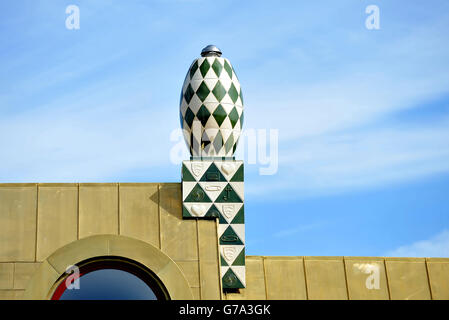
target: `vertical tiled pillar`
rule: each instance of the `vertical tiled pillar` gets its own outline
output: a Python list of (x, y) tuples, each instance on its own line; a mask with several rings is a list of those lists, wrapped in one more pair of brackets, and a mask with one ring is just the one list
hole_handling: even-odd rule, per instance
[(192, 160), (183, 162), (182, 173), (183, 218), (219, 218), (218, 232), (221, 272), (223, 289), (245, 288), (245, 238), (244, 215), (244, 166), (243, 161), (227, 160)]

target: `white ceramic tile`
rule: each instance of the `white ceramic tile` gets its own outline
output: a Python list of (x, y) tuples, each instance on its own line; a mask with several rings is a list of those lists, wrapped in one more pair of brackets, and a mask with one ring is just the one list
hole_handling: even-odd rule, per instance
[(201, 100), (199, 99), (197, 95), (194, 95), (189, 104), (189, 106), (193, 113), (196, 114), (200, 108), (202, 104)]
[(230, 225), (226, 224), (219, 224), (217, 229), (218, 237), (219, 238), (221, 237), (224, 232), (228, 227)]
[(204, 79), (208, 79), (213, 78), (211, 79), (216, 79), (217, 77), (214, 71), (213, 72), (213, 68), (211, 67), (206, 74), (204, 78)]
[(244, 246), (242, 245), (221, 245), (220, 248), (220, 252), (222, 256), (229, 265), (233, 263), (240, 253), (244, 248)]
[(230, 268), (229, 266), (221, 266), (220, 268), (221, 274), (221, 278), (223, 277)]
[(215, 205), (219, 211), (228, 223), (231, 223), (234, 218), (243, 205), (243, 203), (216, 203)]
[(239, 279), (242, 283), (243, 284), (245, 285), (245, 266), (231, 266), (230, 268)]
[[(217, 198), (221, 193), (226, 186), (228, 182), (199, 182), (200, 185), (212, 201), (215, 201)], [(218, 205), (217, 203), (216, 206)]]
[(209, 79), (204, 79), (204, 81), (206, 84), (209, 90), (212, 91), (217, 83), (218, 82), (218, 78), (211, 78)]
[(232, 130), (232, 125), (229, 118), (230, 117), (226, 117), (222, 123), (220, 127), (221, 130)]
[(198, 182), (194, 182), (184, 181), (182, 183), (182, 196), (183, 202), (190, 193), (197, 183)]
[(197, 181), (201, 178), (212, 163), (212, 161), (207, 161), (197, 160), (199, 161), (193, 160), (195, 161), (185, 161), (183, 162), (185, 165), (190, 171)]
[(229, 136), (232, 134), (232, 130), (228, 129), (220, 129), (220, 131), (222, 135), (224, 143), (228, 140)]
[(243, 242), (245, 242), (245, 225), (243, 224), (232, 224), (231, 226), (235, 232), (239, 237), (242, 241)]
[(242, 201), (244, 201), (244, 182), (230, 182), (231, 187), (232, 187), (237, 194), (238, 194)]
[(191, 203), (185, 202), (184, 205), (192, 216), (197, 217), (203, 217), (211, 207), (212, 205), (212, 203)]
[(232, 180), (231, 179), (243, 163), (243, 161), (221, 161), (217, 160), (215, 161), (214, 161), (217, 167), (224, 176), (228, 182), (229, 181)]
[(227, 93), (220, 102), (220, 103), (225, 104), (233, 104), (233, 102), (229, 95)]

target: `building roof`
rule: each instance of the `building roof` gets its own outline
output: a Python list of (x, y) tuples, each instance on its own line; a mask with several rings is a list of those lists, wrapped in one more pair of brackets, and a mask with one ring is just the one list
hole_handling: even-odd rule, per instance
[(394, 258), (372, 257), (292, 257), (246, 256), (247, 287), (237, 292), (223, 294), (220, 281), (217, 224), (216, 220), (183, 219), (181, 205), (181, 185), (177, 183), (88, 183), (32, 184), (0, 184), (0, 299), (11, 299), (20, 298), (29, 285), (32, 278), (54, 252), (83, 239), (100, 235), (111, 235), (136, 239), (154, 247), (175, 262), (183, 274), (195, 299), (449, 299), (449, 258)]

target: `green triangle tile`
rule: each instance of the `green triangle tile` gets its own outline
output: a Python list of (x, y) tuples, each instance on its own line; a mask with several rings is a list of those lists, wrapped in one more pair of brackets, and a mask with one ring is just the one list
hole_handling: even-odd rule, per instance
[(219, 59), (216, 58), (213, 64), (212, 63), (212, 67), (214, 71), (217, 76), (217, 78), (218, 76), (219, 78), (221, 73), (223, 68), (219, 60)]
[(243, 111), (240, 117), (240, 127), (242, 130), (243, 126), (244, 116), (244, 112)]
[(243, 99), (242, 90), (240, 87), (240, 92), (239, 95), (241, 100), (242, 106), (244, 104)]
[(196, 60), (192, 66), (190, 70), (190, 79), (192, 79), (195, 73), (198, 68), (198, 60)]
[(232, 228), (233, 227), (229, 226), (220, 237), (220, 245), (243, 245), (243, 243), (241, 240)]
[(226, 261), (220, 253), (220, 258), (221, 266), (223, 267), (228, 266), (227, 262)]
[(228, 224), (227, 220), (225, 219), (223, 215), (220, 214), (219, 217), (219, 224)]
[(237, 257), (232, 264), (234, 266), (245, 266), (245, 250), (243, 247), (243, 249)]
[(228, 153), (235, 144), (234, 143), (234, 136), (235, 135), (231, 134), (225, 144), (225, 152)]
[(226, 90), (223, 86), (219, 80), (212, 91), (212, 92), (218, 101), (221, 102), (221, 101), (226, 94)]
[(210, 68), (210, 65), (207, 58), (206, 57), (200, 67), (200, 71), (203, 77), (203, 79), (209, 70)]
[(215, 148), (216, 153), (219, 153), (219, 151), (223, 146), (223, 138), (221, 132), (222, 131), (218, 131), (218, 132), (213, 142), (214, 150)]
[(182, 213), (183, 217), (192, 217), (192, 216), (185, 206), (183, 204), (183, 208)]
[(212, 162), (212, 163), (203, 175), (199, 181), (217, 181), (226, 182), (227, 180), (216, 166), (214, 162)]
[(184, 201), (185, 202), (212, 202), (205, 192), (198, 183), (195, 186), (189, 194)]
[(221, 220), (221, 215), (219, 211), (216, 207), (217, 206), (213, 205), (211, 207), (205, 215), (205, 217), (209, 217), (220, 218)]
[(195, 92), (194, 91), (189, 82), (188, 88), (187, 86), (186, 90), (184, 94), (184, 97), (187, 103), (190, 103), (191, 99), (192, 99)]
[(218, 125), (218, 126), (222, 126), (221, 125), (225, 119), (227, 115), (226, 111), (225, 110), (220, 103), (215, 110), (214, 109), (213, 115)]
[(231, 121), (231, 123), (233, 129), (237, 123), (239, 119), (239, 117), (236, 107), (234, 107), (231, 111), (229, 115), (230, 123)]
[(231, 224), (244, 224), (244, 206), (242, 206), (235, 216), (233, 220), (232, 219)]
[(225, 60), (224, 64), (224, 68), (228, 74), (230, 79), (232, 79), (232, 68), (226, 60)]
[(222, 192), (215, 201), (217, 203), (223, 203), (227, 202), (236, 203), (241, 203), (243, 202), (236, 192), (235, 191), (230, 184), (227, 184), (227, 185)]
[(233, 83), (232, 82), (230, 89), (229, 88), (228, 93), (234, 103), (237, 101), (239, 95), (238, 92), (235, 87)]
[(202, 124), (204, 128), (210, 116), (210, 113), (207, 108), (203, 105), (202, 105), (198, 111), (196, 115), (196, 116)]
[(241, 165), (233, 176), (230, 181), (233, 182), (243, 182), (244, 180), (244, 167), (243, 162)]
[(225, 274), (222, 279), (223, 288), (225, 289), (229, 289), (234, 288), (232, 289), (240, 288), (244, 288), (243, 284), (241, 282), (235, 274), (230, 268)]
[(196, 94), (201, 101), (204, 102), (204, 101), (207, 97), (209, 95), (210, 91), (205, 82), (203, 81), (198, 88), (196, 92)]
[(191, 111), (190, 107), (188, 107), (185, 114), (185, 118), (184, 116), (186, 122), (190, 129), (191, 128), (192, 128), (193, 121), (195, 117), (194, 113)]
[(182, 181), (186, 181), (187, 182), (192, 181), (196, 181), (192, 174), (190, 172), (185, 165), (184, 163), (182, 166)]

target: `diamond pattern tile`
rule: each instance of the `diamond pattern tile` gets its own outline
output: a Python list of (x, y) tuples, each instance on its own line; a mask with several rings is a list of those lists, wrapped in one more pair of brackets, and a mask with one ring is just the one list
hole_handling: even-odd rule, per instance
[[(193, 138), (188, 135), (186, 141), (192, 156), (199, 157), (231, 157), (236, 149), (243, 122), (243, 106), (241, 89), (240, 84), (233, 68), (228, 59), (218, 57), (202, 57), (193, 62), (186, 76), (181, 94), (180, 107), (181, 126), (193, 134)], [(205, 144), (203, 138), (212, 138), (208, 135), (204, 135), (204, 129), (213, 127), (221, 133), (216, 135)], [(195, 120), (201, 121), (201, 129), (197, 132), (193, 132), (192, 125)], [(231, 129), (236, 130), (227, 135), (222, 131)], [(219, 142), (215, 143), (216, 138), (223, 139), (223, 143)], [(211, 117), (216, 121), (208, 121)], [(208, 112), (204, 112), (206, 108)]]

